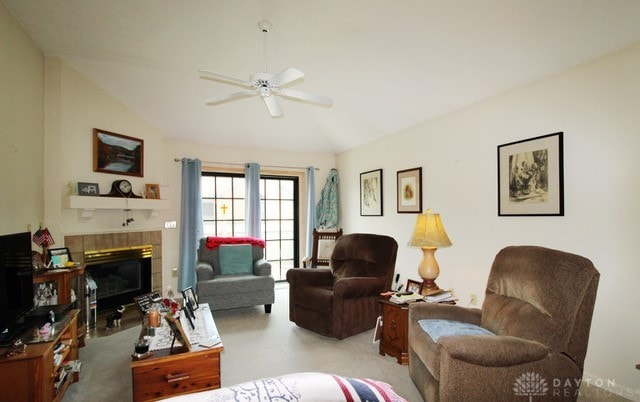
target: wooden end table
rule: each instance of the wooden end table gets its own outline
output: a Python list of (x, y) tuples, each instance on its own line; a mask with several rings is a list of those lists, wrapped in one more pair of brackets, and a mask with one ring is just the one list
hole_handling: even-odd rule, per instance
[(380, 340), (379, 349), (380, 355), (388, 355), (396, 357), (398, 364), (407, 365), (409, 360), (408, 349), (408, 318), (409, 304), (396, 304), (382, 298), (379, 302), (382, 304), (382, 335)]

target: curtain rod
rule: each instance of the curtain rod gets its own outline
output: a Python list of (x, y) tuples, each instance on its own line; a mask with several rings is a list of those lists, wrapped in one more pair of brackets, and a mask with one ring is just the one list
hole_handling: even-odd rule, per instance
[[(218, 165), (242, 166), (244, 167), (245, 163), (222, 162), (214, 161), (201, 161), (204, 163)], [(306, 170), (306, 167), (289, 166), (269, 165), (261, 165), (261, 167), (270, 168), (289, 169), (293, 169)], [(174, 162), (178, 162), (182, 161), (182, 158), (174, 158)], [(315, 167), (314, 166), (314, 170), (318, 171), (320, 169)]]

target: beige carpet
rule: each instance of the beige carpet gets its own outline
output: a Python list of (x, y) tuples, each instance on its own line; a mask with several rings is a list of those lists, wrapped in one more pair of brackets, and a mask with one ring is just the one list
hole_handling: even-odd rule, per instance
[[(222, 386), (227, 386), (254, 379), (297, 372), (313, 371), (337, 374), (350, 377), (371, 378), (389, 383), (397, 393), (411, 402), (422, 401), (421, 396), (409, 378), (408, 367), (397, 364), (395, 358), (379, 355), (377, 343), (372, 343), (373, 330), (344, 340), (323, 337), (297, 327), (288, 320), (288, 289), (286, 284), (277, 284), (276, 289), (276, 301), (270, 314), (265, 314), (263, 307), (258, 307), (214, 312), (214, 318), (225, 348), (221, 355), (221, 374)], [(80, 382), (71, 385), (63, 398), (63, 402), (82, 401), (99, 401), (122, 402), (132, 400), (131, 374), (129, 365), (134, 341), (140, 331), (140, 326), (123, 330), (114, 330), (112, 335), (88, 339), (84, 348), (80, 349), (80, 358), (83, 363)], [(624, 401), (620, 397), (586, 387), (585, 394), (578, 399), (582, 402), (595, 401)]]

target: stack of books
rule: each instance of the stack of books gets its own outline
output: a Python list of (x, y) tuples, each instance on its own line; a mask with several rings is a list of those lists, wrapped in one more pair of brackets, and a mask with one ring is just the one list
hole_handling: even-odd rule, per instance
[(390, 297), (389, 301), (397, 304), (401, 304), (414, 302), (422, 299), (422, 296), (420, 294), (412, 293), (406, 294), (408, 293), (396, 293)]
[(424, 300), (427, 302), (436, 303), (446, 303), (455, 304), (456, 299), (457, 300), (450, 291), (442, 291), (440, 292), (432, 295), (424, 296)]

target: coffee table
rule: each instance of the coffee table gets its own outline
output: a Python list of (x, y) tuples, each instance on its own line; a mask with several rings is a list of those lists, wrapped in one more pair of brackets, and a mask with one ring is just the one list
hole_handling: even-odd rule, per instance
[[(132, 358), (131, 364), (134, 401), (152, 401), (178, 395), (219, 388), (221, 384), (220, 373), (220, 354), (224, 349), (221, 341), (210, 347), (203, 347), (198, 343), (200, 339), (193, 339), (198, 333), (192, 333), (186, 328), (191, 345), (190, 349), (180, 346), (170, 349), (150, 350), (151, 356), (140, 360)], [(201, 328), (205, 326), (204, 320), (210, 320), (216, 333), (215, 324), (208, 305), (204, 302), (196, 312), (196, 328)], [(147, 333), (145, 324), (141, 336)]]

